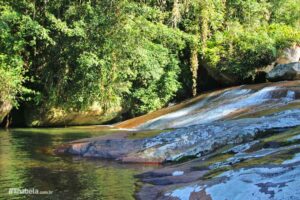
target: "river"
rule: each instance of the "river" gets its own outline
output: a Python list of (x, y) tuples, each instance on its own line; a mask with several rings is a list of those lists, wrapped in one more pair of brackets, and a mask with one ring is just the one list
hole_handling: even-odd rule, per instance
[[(208, 195), (213, 199), (222, 199), (226, 191), (232, 191), (226, 199), (238, 199), (236, 194), (243, 196), (255, 194), (258, 199), (268, 199), (270, 195), (281, 200), (284, 195), (288, 194), (290, 199), (299, 199), (300, 157), (300, 81), (270, 83), (247, 86), (240, 86), (207, 93), (173, 106), (111, 126), (94, 126), (63, 128), (31, 128), (0, 130), (0, 199), (104, 199), (117, 199), (128, 200), (137, 198), (142, 199), (168, 199), (172, 197), (183, 199), (189, 199), (195, 195), (205, 199)], [(12, 188), (23, 189), (33, 189), (43, 192), (50, 192), (51, 194), (28, 195), (18, 194), (9, 194)], [(107, 158), (115, 159), (134, 163), (128, 164), (104, 159)], [(165, 166), (152, 164), (167, 162), (174, 162)], [(246, 185), (232, 190), (234, 184)], [(62, 154), (58, 156), (52, 152), (59, 149)], [(280, 192), (275, 188), (280, 184)], [(137, 162), (146, 164), (132, 164)], [(274, 194), (269, 192), (275, 190)], [(69, 143), (75, 140), (81, 140)]]
[[(134, 199), (134, 194), (138, 184), (137, 180), (134, 175), (150, 169), (157, 168), (157, 166), (149, 165), (137, 165), (133, 164), (127, 165), (100, 159), (95, 160), (69, 156), (57, 156), (53, 154), (53, 150), (56, 146), (69, 141), (114, 133), (116, 131), (93, 127), (74, 127), (76, 128), (25, 129), (12, 129), (8, 131), (0, 130), (0, 199), (99, 199)], [(29, 189), (35, 188), (40, 191), (50, 191), (51, 194), (30, 195), (14, 194), (9, 194), (10, 188)]]

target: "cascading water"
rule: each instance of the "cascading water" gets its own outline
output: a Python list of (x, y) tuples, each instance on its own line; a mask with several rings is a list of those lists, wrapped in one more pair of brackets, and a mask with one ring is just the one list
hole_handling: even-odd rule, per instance
[[(295, 174), (299, 174), (300, 165), (299, 158), (300, 152), (300, 81), (288, 81), (290, 82), (269, 83), (236, 87), (207, 93), (173, 106), (114, 125), (119, 128), (133, 128), (140, 129), (131, 134), (137, 137), (131, 138), (129, 133), (107, 137), (78, 140), (64, 145), (56, 149), (56, 153), (79, 155), (85, 157), (112, 159), (122, 162), (155, 164), (169, 162), (174, 163), (136, 176), (145, 183), (137, 195), (138, 199), (192, 199), (196, 197), (201, 199), (212, 198), (217, 200), (223, 199), (224, 195), (229, 199), (236, 199), (258, 197), (258, 199), (299, 199), (298, 187), (300, 182), (295, 179)], [(144, 138), (144, 132), (151, 132), (151, 134)], [(244, 187), (233, 187), (237, 184), (244, 184)], [(142, 129), (167, 129), (165, 130), (144, 130)], [(153, 136), (152, 132), (159, 132)], [(174, 161), (181, 162), (176, 165)], [(175, 128), (170, 130), (166, 128)], [(269, 192), (277, 190), (273, 193)]]
[(158, 129), (173, 128), (184, 127), (197, 124), (201, 124), (223, 119), (228, 117), (252, 112), (255, 110), (262, 110), (286, 105), (296, 100), (296, 91), (292, 88), (276, 86), (272, 86), (255, 89), (246, 88), (246, 86), (241, 86), (240, 88), (228, 89), (217, 95), (213, 93), (201, 100), (189, 106), (173, 112), (157, 117), (138, 126), (139, 129)]

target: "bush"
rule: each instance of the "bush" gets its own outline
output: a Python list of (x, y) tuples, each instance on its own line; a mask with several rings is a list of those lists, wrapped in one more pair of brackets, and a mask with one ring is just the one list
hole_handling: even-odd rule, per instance
[(244, 79), (251, 76), (257, 68), (263, 67), (273, 62), (281, 49), (291, 46), (295, 44), (299, 44), (299, 36), (300, 32), (296, 29), (286, 25), (280, 24), (272, 24), (259, 27), (251, 31), (238, 24), (232, 24), (227, 31), (216, 33), (212, 39), (208, 41), (208, 47), (204, 50), (205, 54), (205, 58), (209, 66), (222, 73), (227, 73), (239, 77), (239, 79)]

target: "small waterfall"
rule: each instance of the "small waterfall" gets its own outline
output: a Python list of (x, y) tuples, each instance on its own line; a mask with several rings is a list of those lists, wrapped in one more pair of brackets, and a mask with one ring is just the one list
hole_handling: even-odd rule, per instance
[(245, 86), (241, 86), (240, 88), (228, 89), (217, 95), (213, 93), (205, 98), (199, 101), (194, 104), (179, 110), (161, 116), (146, 122), (137, 127), (140, 129), (156, 129), (175, 128), (211, 122), (223, 119), (232, 115), (239, 113), (245, 114), (247, 112), (252, 112), (256, 110), (285, 105), (295, 100), (296, 98), (296, 94), (293, 90), (285, 88), (286, 87), (272, 86), (264, 87), (257, 90), (248, 88)]

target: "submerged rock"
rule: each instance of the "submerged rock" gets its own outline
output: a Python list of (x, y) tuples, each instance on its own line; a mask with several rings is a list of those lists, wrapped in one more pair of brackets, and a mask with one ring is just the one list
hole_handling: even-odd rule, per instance
[(271, 81), (275, 81), (290, 80), (299, 80), (300, 78), (300, 62), (295, 62), (291, 63), (285, 64), (280, 64), (278, 65), (267, 74), (267, 79)]

